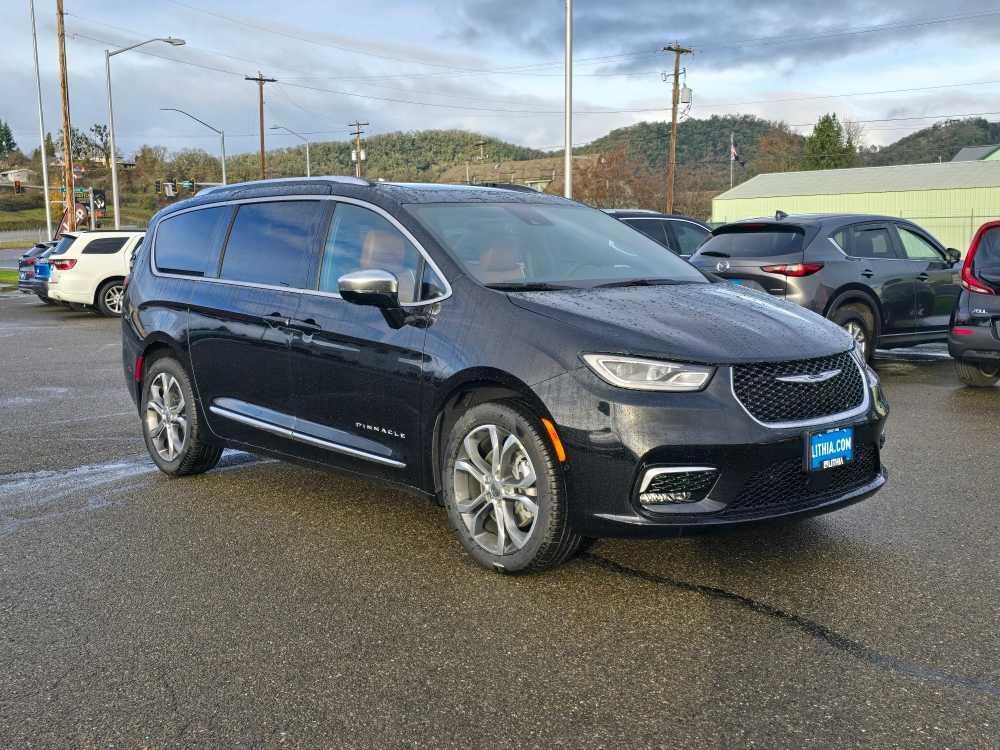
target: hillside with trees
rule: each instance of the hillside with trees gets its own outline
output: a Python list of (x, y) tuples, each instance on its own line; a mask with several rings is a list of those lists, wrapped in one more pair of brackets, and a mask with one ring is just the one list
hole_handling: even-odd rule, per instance
[(1000, 143), (1000, 122), (990, 122), (982, 118), (971, 118), (962, 120), (951, 120), (936, 124), (905, 136), (885, 147), (864, 149), (862, 155), (865, 165), (875, 166), (949, 161), (962, 147), (995, 144)]

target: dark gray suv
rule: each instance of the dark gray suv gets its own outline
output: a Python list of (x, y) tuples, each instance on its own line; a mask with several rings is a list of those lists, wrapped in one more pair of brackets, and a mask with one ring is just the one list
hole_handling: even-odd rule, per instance
[(786, 215), (780, 212), (773, 218), (747, 220), (718, 227), (691, 259), (692, 264), (736, 284), (779, 296), (815, 311), (846, 328), (870, 360), (876, 347), (888, 348), (947, 340), (950, 316), (961, 289), (958, 264), (962, 254), (944, 246), (916, 224), (899, 218), (864, 215)]

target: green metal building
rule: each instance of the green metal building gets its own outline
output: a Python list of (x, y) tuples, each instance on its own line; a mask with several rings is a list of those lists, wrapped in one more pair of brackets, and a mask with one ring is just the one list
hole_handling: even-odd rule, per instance
[(725, 222), (772, 215), (779, 210), (789, 213), (848, 213), (885, 215), (909, 219), (923, 227), (945, 245), (965, 252), (976, 229), (985, 221), (1000, 218), (1000, 160), (987, 159), (925, 164), (761, 174), (713, 199), (712, 222)]

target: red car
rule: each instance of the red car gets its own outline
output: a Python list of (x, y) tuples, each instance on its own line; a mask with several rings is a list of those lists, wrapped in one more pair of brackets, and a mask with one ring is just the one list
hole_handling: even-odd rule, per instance
[(991, 387), (1000, 381), (1000, 221), (992, 221), (981, 226), (973, 239), (965, 259), (961, 273), (962, 291), (952, 315), (949, 337), (949, 352), (956, 362), (957, 374), (966, 385), (977, 387)]

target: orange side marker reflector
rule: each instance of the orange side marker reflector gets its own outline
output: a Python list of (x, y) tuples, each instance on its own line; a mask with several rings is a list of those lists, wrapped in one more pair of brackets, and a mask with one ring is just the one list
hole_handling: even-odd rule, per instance
[(560, 439), (552, 421), (546, 418), (542, 418), (541, 420), (547, 432), (556, 454), (557, 460), (561, 463), (566, 462), (567, 456), (565, 449)]

